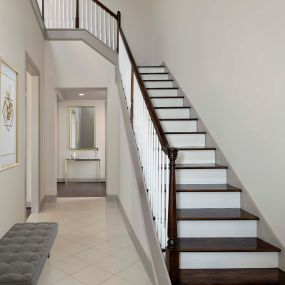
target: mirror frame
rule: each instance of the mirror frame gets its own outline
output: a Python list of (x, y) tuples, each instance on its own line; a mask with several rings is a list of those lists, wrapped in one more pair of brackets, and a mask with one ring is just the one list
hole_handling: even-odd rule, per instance
[[(69, 149), (72, 150), (79, 150), (77, 151), (84, 150), (95, 150), (97, 149), (96, 144), (96, 106), (91, 105), (89, 106), (69, 106)], [(71, 121), (72, 109), (75, 108), (93, 108), (94, 110), (94, 146), (91, 148), (72, 148), (71, 145)]]

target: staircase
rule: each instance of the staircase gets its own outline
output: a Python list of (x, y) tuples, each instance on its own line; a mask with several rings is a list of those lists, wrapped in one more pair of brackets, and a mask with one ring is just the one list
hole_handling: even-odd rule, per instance
[(257, 225), (259, 218), (252, 214), (240, 209), (241, 189), (227, 184), (227, 166), (216, 164), (215, 147), (206, 145), (206, 133), (198, 130), (198, 118), (191, 117), (191, 107), (186, 104), (184, 98), (167, 71), (163, 66), (148, 66), (139, 68), (145, 86), (170, 146), (178, 149), (178, 156), (176, 160), (176, 186), (177, 208), (176, 212), (177, 226), (177, 242), (176, 249), (179, 255), (179, 266), (174, 283), (184, 285), (188, 284), (195, 285), (209, 284), (213, 285), (248, 284), (285, 284), (285, 274), (278, 269), (278, 257), (279, 249), (257, 237)]
[(207, 146), (206, 132), (199, 130), (199, 119), (192, 116), (191, 109), (165, 66), (144, 66), (138, 67), (132, 53), (120, 24), (121, 18), (120, 12), (114, 13), (97, 0), (37, 0), (37, 13), (41, 15), (45, 35), (52, 40), (83, 40), (117, 66), (120, 80), (124, 90), (125, 100), (141, 165), (143, 177), (155, 228), (162, 251), (165, 252), (165, 259), (171, 281), (175, 285), (278, 285), (285, 285), (285, 273), (278, 269), (278, 260), (280, 249), (258, 238), (257, 231), (258, 217), (241, 209), (241, 189), (228, 184), (227, 177), (228, 166), (216, 163), (216, 146)]

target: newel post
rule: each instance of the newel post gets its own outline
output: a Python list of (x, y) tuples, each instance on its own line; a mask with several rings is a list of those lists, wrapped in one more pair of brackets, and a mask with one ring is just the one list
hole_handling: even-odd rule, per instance
[(117, 13), (117, 27), (118, 25), (117, 32), (117, 53), (119, 53), (119, 36), (121, 25), (121, 13), (119, 10)]
[(75, 24), (75, 28), (78, 29), (79, 29), (79, 0), (76, 0), (76, 13)]
[(169, 188), (169, 201), (168, 224), (168, 243), (166, 251), (166, 260), (169, 273), (172, 284), (174, 285), (178, 283), (179, 269), (179, 253), (177, 248), (178, 244), (177, 229), (177, 215), (176, 210), (177, 212), (176, 201), (176, 173), (175, 171), (177, 155), (178, 155), (178, 148), (170, 148), (168, 151), (168, 155), (170, 162), (169, 169), (170, 167)]

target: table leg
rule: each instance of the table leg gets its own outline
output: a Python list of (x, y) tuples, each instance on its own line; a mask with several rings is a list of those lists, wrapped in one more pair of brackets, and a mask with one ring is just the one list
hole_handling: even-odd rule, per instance
[(65, 184), (67, 184), (67, 180), (68, 168), (68, 162), (69, 161), (65, 160)]

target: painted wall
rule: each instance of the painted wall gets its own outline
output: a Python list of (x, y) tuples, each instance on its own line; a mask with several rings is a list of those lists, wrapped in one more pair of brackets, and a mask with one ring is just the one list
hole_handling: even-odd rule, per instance
[[(0, 57), (16, 69), (19, 73), (19, 157), (20, 166), (1, 172), (0, 173), (0, 237), (14, 224), (25, 220), (25, 152), (26, 148), (25, 141), (25, 123), (26, 119), (25, 108), (26, 78), (26, 52), (28, 53), (42, 74), (44, 73), (44, 42), (43, 37), (33, 12), (30, 1), (26, 0), (19, 1), (17, 0), (2, 0), (0, 3), (0, 33), (1, 37), (0, 46)], [(43, 82), (43, 78), (41, 78), (41, 92), (40, 96), (42, 97), (44, 93)]]
[(117, 143), (118, 127), (117, 112), (118, 104), (116, 100), (118, 94), (115, 79), (115, 67), (96, 52), (84, 43), (79, 41), (74, 42), (59, 41), (55, 42), (46, 42), (46, 53), (45, 57), (46, 63), (46, 100), (45, 125), (46, 152), (47, 158), (45, 162), (46, 176), (51, 178), (47, 181), (46, 194), (52, 196), (56, 195), (57, 166), (57, 155), (47, 155), (57, 153), (56, 147), (58, 143), (58, 139), (56, 134), (57, 124), (57, 109), (56, 88), (107, 88), (107, 98), (106, 157), (107, 193), (110, 195), (117, 193), (117, 185), (118, 173), (117, 162), (118, 148)]
[(120, 11), (122, 18), (122, 27), (126, 35), (128, 42), (136, 60), (138, 65), (146, 65), (151, 64), (152, 46), (152, 37), (151, 12), (150, 14), (152, 0), (102, 0), (101, 2), (103, 3), (114, 12)]
[[(69, 140), (70, 106), (95, 106), (96, 122), (95, 128), (96, 132), (95, 136), (96, 138), (96, 145), (99, 149), (95, 156), (101, 159), (100, 164), (101, 166), (100, 171), (101, 175), (100, 179), (105, 179), (105, 154), (106, 150), (105, 146), (106, 114), (105, 110), (106, 108), (106, 100), (67, 100), (59, 103), (58, 116), (58, 172), (57, 179), (64, 179), (64, 169), (65, 159), (71, 156), (75, 152), (77, 156), (83, 155), (94, 156), (94, 151), (86, 150), (76, 151), (70, 150)], [(98, 162), (70, 162), (68, 172), (70, 178), (83, 178), (92, 179), (97, 178), (98, 168)]]
[(285, 245), (284, 208), (284, 201), (285, 197), (283, 176), (285, 171), (284, 159), (285, 155), (285, 130), (284, 126), (285, 116), (284, 108), (285, 104), (285, 83), (284, 79), (285, 69), (285, 21), (284, 16), (285, 2), (281, 0), (272, 1), (268, 0), (218, 0), (214, 1), (210, 0), (181, 0), (177, 6), (176, 1), (166, 0), (155, 0), (154, 5), (153, 16), (154, 32), (154, 63), (158, 64), (165, 61), (173, 73), (227, 158), (254, 202), (283, 245)]

